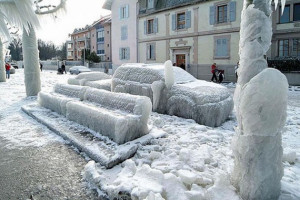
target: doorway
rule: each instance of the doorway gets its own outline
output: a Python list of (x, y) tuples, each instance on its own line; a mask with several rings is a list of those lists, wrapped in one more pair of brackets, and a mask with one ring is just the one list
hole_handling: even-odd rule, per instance
[(183, 69), (183, 70), (187, 70), (185, 69), (186, 65), (185, 67), (186, 59), (186, 55), (184, 54), (177, 54), (176, 57), (176, 66), (177, 66)]

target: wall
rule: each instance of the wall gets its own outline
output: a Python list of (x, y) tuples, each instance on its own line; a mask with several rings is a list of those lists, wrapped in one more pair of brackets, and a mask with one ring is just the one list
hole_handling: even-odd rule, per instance
[[(111, 30), (112, 36), (112, 61), (114, 66), (119, 66), (124, 63), (133, 63), (137, 62), (137, 28), (136, 30), (137, 22), (137, 0), (123, 0), (121, 1), (113, 1), (111, 9), (112, 13), (112, 26)], [(128, 4), (129, 6), (129, 18), (120, 20), (119, 17), (119, 10), (120, 6)], [(129, 47), (130, 49), (130, 59), (128, 60), (120, 60), (119, 57), (119, 49), (122, 47)], [(125, 26), (123, 25), (127, 25), (128, 29), (128, 36), (127, 40), (121, 40), (121, 26)]]
[(90, 32), (91, 37), (90, 44), (91, 42), (90, 49), (91, 47), (91, 52), (95, 52), (97, 55), (97, 37), (96, 28), (94, 27), (90, 30), (91, 34)]
[(108, 62), (112, 60), (111, 51), (111, 25), (112, 24), (108, 23), (104, 25), (104, 35), (105, 35), (104, 39), (105, 51), (105, 58), (106, 60), (104, 61), (108, 61)]

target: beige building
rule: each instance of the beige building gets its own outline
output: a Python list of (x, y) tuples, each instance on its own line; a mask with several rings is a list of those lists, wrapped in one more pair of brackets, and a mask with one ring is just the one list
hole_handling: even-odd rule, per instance
[(70, 35), (71, 39), (71, 41), (67, 41), (67, 60), (71, 60), (76, 61), (81, 60), (81, 54), (83, 49), (90, 49), (90, 39), (91, 37), (90, 26), (87, 25), (85, 28), (79, 29), (75, 29), (73, 33)]
[(274, 59), (288, 57), (288, 58), (295, 57), (300, 58), (300, 0), (287, 0), (285, 8), (283, 13), (281, 16), (281, 8), (277, 9), (273, 14), (272, 21), (273, 19), (273, 34), (272, 47), (267, 56), (270, 59)]
[(212, 63), (216, 62), (218, 67), (225, 70), (225, 76), (227, 80), (235, 80), (234, 67), (239, 59), (238, 54), (240, 16), (237, 12), (242, 10), (243, 1), (230, 0), (220, 1), (213, 0), (211, 1), (196, 0), (175, 1), (167, 0), (163, 1), (147, 0), (140, 0), (139, 19), (139, 41), (139, 62), (151, 63), (152, 62), (163, 62), (170, 59), (174, 64), (183, 68), (198, 78), (209, 80), (211, 76), (211, 68)]

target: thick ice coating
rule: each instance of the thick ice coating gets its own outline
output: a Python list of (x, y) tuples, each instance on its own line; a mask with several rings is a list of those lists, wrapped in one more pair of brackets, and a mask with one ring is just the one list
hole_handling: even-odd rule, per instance
[[(118, 93), (114, 93), (103, 90), (93, 89), (92, 88), (87, 90), (84, 98), (85, 102), (72, 102), (67, 104), (67, 118), (78, 123), (88, 127), (110, 138), (114, 141), (120, 144), (130, 141), (147, 134), (149, 131), (147, 124), (152, 107), (150, 98)], [(98, 105), (86, 104), (86, 102), (92, 102)]]
[[(136, 95), (147, 96), (152, 100), (153, 106), (153, 110), (160, 113), (174, 115), (181, 117), (194, 119), (198, 123), (210, 126), (218, 126), (226, 120), (233, 107), (233, 102), (229, 92), (226, 88), (217, 84), (197, 80), (190, 74), (178, 67), (171, 66), (172, 68), (166, 70), (173, 71), (174, 77), (173, 79), (170, 73), (166, 74), (165, 73), (166, 66), (162, 64), (153, 64), (149, 65), (143, 64), (124, 64), (116, 70), (112, 80), (112, 91), (115, 92), (127, 93)], [(166, 79), (169, 79), (169, 89), (166, 85)]]
[[(111, 79), (111, 76), (102, 72), (89, 72), (87, 73), (81, 73), (74, 78), (69, 78), (68, 80), (68, 84), (73, 85), (77, 85), (86, 86), (95, 87), (99, 89), (104, 89), (108, 90), (108, 86), (108, 82), (99, 82), (102, 81)], [(99, 83), (94, 83), (97, 81)], [(109, 89), (110, 91), (111, 89), (109, 87)], [(110, 87), (110, 84), (109, 86)]]
[(38, 103), (42, 106), (65, 116), (70, 120), (76, 122), (112, 139), (114, 141), (120, 144), (133, 140), (149, 133), (148, 125), (147, 124), (152, 108), (151, 100), (147, 97), (130, 95), (131, 94), (115, 93), (104, 90), (96, 89), (82, 86), (70, 85), (56, 84), (52, 93), (48, 93), (40, 92), (38, 98)]

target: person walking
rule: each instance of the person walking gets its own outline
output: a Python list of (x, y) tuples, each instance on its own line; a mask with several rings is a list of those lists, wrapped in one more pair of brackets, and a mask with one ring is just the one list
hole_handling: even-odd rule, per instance
[(212, 76), (211, 80), (213, 83), (214, 78), (216, 82), (218, 82), (217, 75), (216, 75), (218, 71), (216, 64), (217, 63), (213, 63), (212, 67), (211, 65), (211, 70)]
[(67, 74), (66, 69), (64, 62), (63, 61), (61, 66), (62, 74), (65, 72), (65, 74)]
[(5, 67), (6, 71), (6, 78), (9, 79), (10, 77), (10, 69), (11, 67), (9, 63), (6, 63)]
[(43, 66), (42, 62), (41, 64), (40, 62), (40, 69), (42, 73)]

